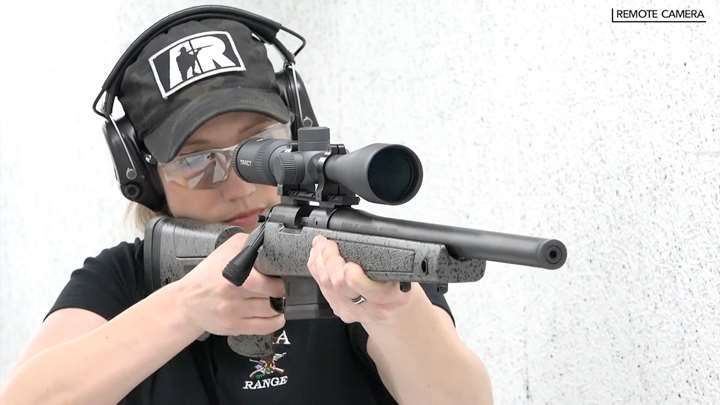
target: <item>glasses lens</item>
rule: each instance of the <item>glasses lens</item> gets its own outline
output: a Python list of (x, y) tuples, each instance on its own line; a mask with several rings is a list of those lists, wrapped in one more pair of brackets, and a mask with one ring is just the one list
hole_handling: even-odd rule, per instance
[(187, 179), (187, 187), (194, 189), (204, 189), (211, 188), (216, 184), (224, 181), (227, 177), (229, 166), (229, 158), (222, 153), (217, 151), (206, 152), (202, 159), (196, 159), (197, 163), (193, 168), (192, 164)]
[[(216, 187), (227, 179), (231, 168), (233, 151), (238, 145), (233, 145), (228, 147), (197, 152), (177, 157), (168, 163), (160, 165), (161, 172), (166, 181), (170, 181), (189, 189), (210, 189)], [(264, 138), (291, 139), (290, 124), (274, 123), (263, 128), (246, 138), (242, 142), (249, 138)]]

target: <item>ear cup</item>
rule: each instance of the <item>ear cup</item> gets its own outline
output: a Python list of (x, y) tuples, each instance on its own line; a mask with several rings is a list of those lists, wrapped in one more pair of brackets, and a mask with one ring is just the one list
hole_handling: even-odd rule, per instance
[(313, 126), (319, 126), (313, 110), (303, 81), (296, 69), (293, 73), (293, 68), (287, 66), (281, 71), (276, 73), (276, 80), (280, 88), (283, 99), (293, 115), (292, 130), (292, 139), (297, 140), (298, 129), (302, 127)]
[(281, 71), (275, 73), (275, 78), (279, 88), (281, 96), (291, 113), (292, 117), (291, 129), (292, 139), (297, 140), (298, 119), (299, 115), (297, 108), (297, 104), (295, 101), (294, 91), (291, 85), (287, 67)]
[(122, 194), (129, 200), (137, 202), (155, 211), (163, 209), (165, 205), (164, 192), (155, 166), (151, 165), (144, 160), (135, 140), (135, 132), (131, 122), (124, 117), (115, 121), (117, 129), (111, 120), (107, 120), (103, 126), (103, 130), (112, 158), (115, 170), (116, 179), (118, 180)]

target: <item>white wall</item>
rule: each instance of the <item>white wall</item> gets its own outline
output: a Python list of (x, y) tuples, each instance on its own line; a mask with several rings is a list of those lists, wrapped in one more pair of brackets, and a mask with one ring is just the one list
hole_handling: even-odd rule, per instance
[[(389, 208), (365, 203), (360, 207), (382, 215), (562, 239), (570, 249), (567, 264), (558, 272), (489, 263), (486, 277), (477, 284), (451, 286), (449, 297), (462, 338), (488, 364), (498, 404), (583, 403), (720, 403), (720, 84), (720, 6), (713, 1), (642, 3), (642, 7), (702, 7), (707, 24), (610, 24), (610, 8), (639, 6), (614, 2), (581, 2), (295, 1), (278, 2), (244, 1), (230, 3), (273, 18), (306, 35), (309, 44), (297, 60), (321, 123), (331, 128), (334, 140), (355, 148), (377, 141), (403, 143), (414, 149), (425, 163), (425, 181), (419, 195), (405, 206)], [(2, 6), (0, 85), (0, 383), (35, 330), (72, 271), (103, 248), (133, 237), (133, 231), (121, 221), (125, 204), (116, 186), (98, 118), (89, 106), (114, 61), (138, 34), (158, 18), (195, 1), (133, 1), (71, 5), (66, 2), (26, 3)]]

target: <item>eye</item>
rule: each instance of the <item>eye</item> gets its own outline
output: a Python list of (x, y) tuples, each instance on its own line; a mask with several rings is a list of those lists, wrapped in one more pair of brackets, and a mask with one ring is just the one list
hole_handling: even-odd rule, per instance
[(200, 154), (196, 154), (190, 155), (187, 156), (182, 159), (182, 162), (184, 162), (185, 166), (192, 167), (198, 164), (201, 164), (208, 159), (208, 158), (207, 154), (201, 153)]

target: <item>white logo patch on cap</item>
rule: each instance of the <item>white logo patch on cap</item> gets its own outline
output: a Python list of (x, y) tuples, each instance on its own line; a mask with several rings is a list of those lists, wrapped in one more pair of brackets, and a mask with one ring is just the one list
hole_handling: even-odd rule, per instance
[(222, 31), (209, 31), (188, 36), (172, 43), (150, 57), (149, 62), (153, 71), (156, 82), (163, 98), (165, 98), (186, 86), (199, 80), (210, 76), (233, 71), (245, 71), (245, 66), (229, 33)]

